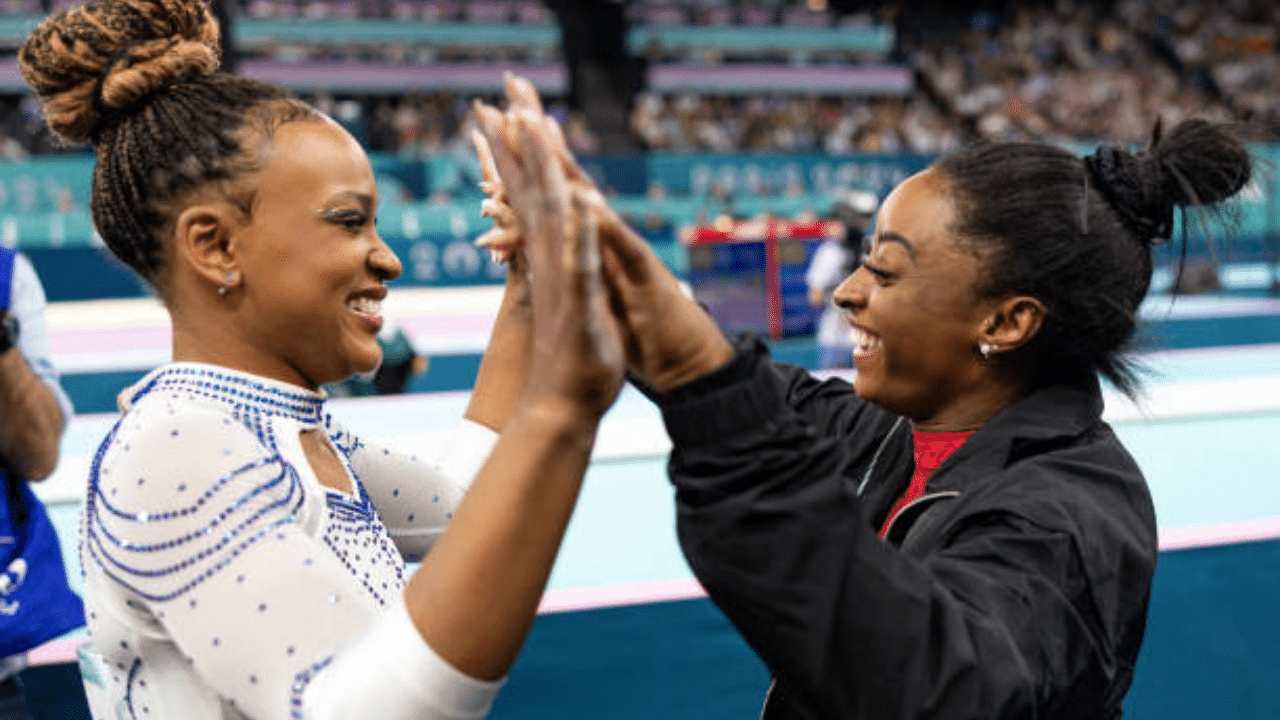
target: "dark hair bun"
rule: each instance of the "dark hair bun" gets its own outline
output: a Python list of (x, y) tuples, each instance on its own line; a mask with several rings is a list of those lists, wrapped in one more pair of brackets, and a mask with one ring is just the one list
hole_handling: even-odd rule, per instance
[(189, 78), (212, 73), (218, 69), (218, 26), (204, 0), (94, 0), (84, 5), (57, 13), (45, 19), (26, 40), (18, 56), (22, 74), (41, 99), (50, 128), (56, 135), (73, 142), (91, 140), (158, 89)]
[(1250, 155), (1243, 143), (1223, 126), (1199, 118), (1182, 121), (1165, 135), (1157, 124), (1147, 149), (1133, 154), (1115, 146), (1103, 146), (1084, 160), (1096, 185), (1135, 235), (1144, 242), (1169, 238), (1172, 234), (1174, 208), (1179, 207), (1203, 207), (1226, 200), (1241, 190), (1251, 179)]

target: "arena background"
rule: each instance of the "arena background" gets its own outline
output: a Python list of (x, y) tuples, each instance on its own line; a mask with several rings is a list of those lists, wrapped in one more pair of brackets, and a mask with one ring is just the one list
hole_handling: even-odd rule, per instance
[[(468, 138), (470, 97), (496, 98), (504, 69), (529, 77), (543, 92), (585, 165), (695, 293), (725, 309), (724, 323), (768, 335), (775, 357), (813, 366), (812, 311), (800, 301), (800, 274), (818, 239), (834, 231), (834, 207), (850, 189), (882, 194), (940, 153), (978, 140), (1039, 139), (1086, 153), (1104, 139), (1139, 147), (1158, 116), (1167, 124), (1191, 115), (1242, 122), (1264, 169), (1239, 202), (1239, 225), (1208, 240), (1192, 229), (1185, 258), (1164, 247), (1139, 346), (1150, 370), (1147, 391), (1137, 404), (1108, 394), (1107, 414), (1146, 472), (1156, 499), (1162, 546), (1146, 643), (1126, 709), (1133, 718), (1273, 718), (1280, 698), (1280, 498), (1274, 438), (1280, 437), (1280, 185), (1274, 180), (1279, 11), (1269, 2), (1141, 0), (1107, 3), (879, 3), (761, 0), (587, 2), (516, 0), (245, 0), (223, 3), (229, 69), (286, 84), (342, 122), (368, 147), (380, 182), (379, 230), (406, 264), (386, 308), (430, 366), (399, 396), (335, 399), (335, 410), (356, 430), (429, 452), (460, 414), (496, 307), (502, 271), (469, 244), (490, 222), (480, 218), (476, 163)], [(664, 473), (666, 439), (653, 408), (629, 390), (609, 416), (539, 622), (493, 714), (497, 718), (744, 718), (757, 716), (768, 675), (693, 581), (675, 543), (671, 494)], [(169, 332), (163, 311), (142, 285), (106, 254), (88, 216), (90, 154), (52, 142), (16, 69), (15, 51), (37, 20), (64, 2), (2, 0), (0, 9), (0, 241), (30, 255), (47, 287), (53, 353), (77, 408), (57, 474), (38, 488), (59, 528), (73, 584), (79, 586), (75, 521), (89, 458), (114, 419), (115, 393), (169, 356)], [(36, 651), (26, 677), (38, 717), (86, 718), (74, 657), (79, 631)]]

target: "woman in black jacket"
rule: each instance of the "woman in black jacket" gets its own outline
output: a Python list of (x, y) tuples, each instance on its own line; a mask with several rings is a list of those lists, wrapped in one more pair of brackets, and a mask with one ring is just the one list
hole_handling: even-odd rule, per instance
[[(601, 201), (594, 204), (615, 303), (630, 332), (630, 370), (660, 407), (673, 444), (669, 472), (677, 489), (680, 543), (699, 580), (774, 674), (764, 713), (766, 720), (798, 718), (1114, 718), (1119, 716), (1141, 643), (1157, 549), (1153, 504), (1139, 468), (1101, 417), (1099, 374), (1129, 393), (1135, 388), (1132, 366), (1122, 353), (1151, 280), (1151, 245), (1171, 236), (1175, 207), (1193, 207), (1200, 216), (1250, 181), (1250, 155), (1225, 129), (1196, 119), (1180, 124), (1139, 153), (1104, 147), (1085, 159), (1043, 144), (997, 144), (951, 154), (896, 188), (880, 209), (870, 254), (834, 293), (855, 334), (855, 381), (818, 380), (800, 368), (773, 362), (759, 341), (727, 341), (645, 245)], [(527, 117), (510, 120), (521, 138), (560, 145), (553, 127)], [(529, 152), (508, 141), (500, 152), (507, 163), (533, 161)], [(505, 136), (501, 117), (487, 115), (491, 143)], [(539, 188), (509, 187), (509, 193), (538, 193)]]

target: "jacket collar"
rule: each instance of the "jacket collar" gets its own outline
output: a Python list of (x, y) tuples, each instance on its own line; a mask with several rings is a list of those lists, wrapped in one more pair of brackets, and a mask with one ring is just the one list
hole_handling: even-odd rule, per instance
[(1003, 410), (977, 430), (939, 469), (929, 483), (929, 491), (961, 490), (975, 480), (1005, 468), (1017, 460), (1080, 436), (1100, 422), (1103, 406), (1101, 389), (1096, 378), (1091, 377), (1074, 384), (1061, 384), (1040, 388)]

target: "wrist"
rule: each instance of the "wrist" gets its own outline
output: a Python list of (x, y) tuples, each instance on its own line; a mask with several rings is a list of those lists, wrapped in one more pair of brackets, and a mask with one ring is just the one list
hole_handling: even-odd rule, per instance
[(657, 373), (650, 380), (651, 385), (660, 392), (666, 393), (684, 386), (711, 375), (728, 365), (735, 355), (735, 350), (728, 340), (717, 333), (712, 339), (694, 352), (689, 354), (687, 361), (665, 371)]
[(552, 436), (566, 439), (577, 437), (586, 439), (588, 443), (593, 439), (601, 416), (591, 406), (560, 396), (547, 393), (530, 393), (521, 399), (513, 412), (509, 426), (517, 421), (530, 427), (534, 427)]
[(659, 396), (663, 403), (674, 402), (679, 403), (708, 394), (718, 393), (726, 388), (745, 383), (749, 385), (754, 381), (760, 364), (769, 358), (767, 346), (755, 335), (745, 334), (735, 339), (730, 347), (731, 355), (727, 361), (714, 370), (680, 384), (671, 386)]

